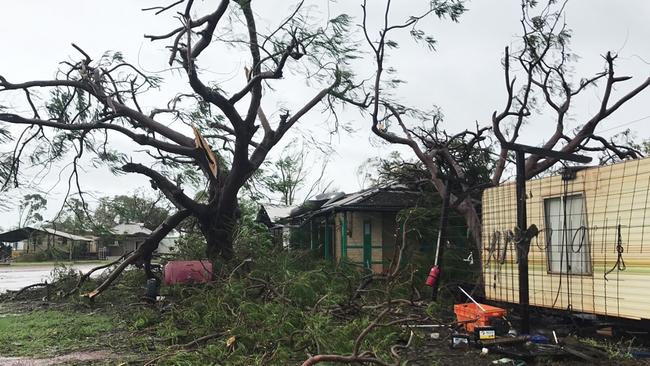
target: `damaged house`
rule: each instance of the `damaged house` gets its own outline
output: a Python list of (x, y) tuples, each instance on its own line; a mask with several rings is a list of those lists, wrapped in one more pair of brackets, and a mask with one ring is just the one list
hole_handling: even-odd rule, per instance
[(257, 215), (256, 222), (263, 224), (271, 231), (275, 245), (281, 245), (285, 248), (288, 248), (290, 244), (290, 237), (291, 233), (290, 226), (286, 223), (284, 219), (290, 216), (292, 211), (299, 206), (290, 206), (286, 205), (265, 203), (265, 204), (260, 205)]
[(291, 211), (288, 216), (277, 221), (290, 229), (290, 242), (292, 247), (308, 248), (319, 251), (325, 259), (338, 261), (345, 258), (377, 273), (387, 270), (394, 253), (395, 244), (401, 242), (402, 235), (397, 219), (398, 212), (404, 209), (417, 206), (422, 194), (407, 189), (401, 185), (369, 188), (355, 193), (347, 194), (341, 192), (337, 193), (319, 195)]

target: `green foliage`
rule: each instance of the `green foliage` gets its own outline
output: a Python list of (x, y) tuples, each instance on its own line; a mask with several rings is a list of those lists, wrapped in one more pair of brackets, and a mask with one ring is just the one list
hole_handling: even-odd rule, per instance
[(599, 340), (591, 338), (580, 339), (581, 342), (606, 352), (610, 360), (616, 360), (614, 359), (623, 360), (630, 360), (634, 358), (631, 353), (635, 340), (634, 338), (626, 340), (621, 339), (617, 340), (603, 339)]
[(15, 262), (20, 263), (39, 262), (43, 262), (51, 260), (50, 256), (45, 252), (47, 251), (39, 251), (41, 252), (31, 253), (24, 253), (17, 257), (12, 260)]
[(295, 148), (293, 142), (287, 146), (284, 152), (278, 159), (267, 165), (271, 166), (266, 171), (258, 170), (259, 175), (258, 180), (271, 195), (279, 194), (279, 201), (285, 205), (294, 205), (297, 201), (297, 193), (304, 185), (310, 170), (305, 164), (308, 159), (308, 153), (302, 145), (299, 149)]
[(196, 220), (191, 217), (184, 226), (190, 230), (186, 230), (180, 238), (176, 240), (175, 247), (174, 258), (182, 260), (189, 260), (204, 259), (206, 256), (206, 242), (201, 232), (198, 230)]
[(104, 197), (100, 198), (98, 207), (95, 209), (94, 218), (97, 224), (110, 228), (121, 223), (143, 223), (146, 228), (153, 230), (165, 220), (169, 214), (169, 210), (160, 196), (152, 198), (140, 192), (137, 192), (132, 195), (120, 195), (112, 197)]
[(28, 194), (24, 195), (20, 202), (19, 207), (19, 227), (23, 227), (42, 222), (43, 220), (42, 211), (46, 208), (47, 204), (47, 199), (39, 194)]
[(120, 195), (112, 197), (100, 197), (98, 206), (94, 210), (90, 208), (87, 202), (75, 197), (69, 197), (66, 201), (62, 210), (47, 226), (57, 230), (83, 235), (90, 232), (101, 237), (111, 237), (110, 229), (119, 223), (143, 223), (148, 229), (153, 230), (168, 217), (169, 211), (165, 201), (159, 197), (153, 198), (144, 193), (137, 191), (131, 195)]
[(272, 248), (272, 239), (271, 234), (265, 225), (256, 221), (257, 215), (258, 203), (244, 199), (239, 202), (240, 214), (240, 219), (233, 229), (233, 245), (240, 258), (256, 257), (260, 254)]
[[(337, 266), (314, 258), (307, 252), (291, 252), (260, 249), (253, 261), (231, 273), (233, 267), (224, 268), (223, 275), (213, 285), (200, 287), (175, 287), (168, 289), (168, 296), (175, 304), (168, 313), (139, 313), (134, 321), (134, 328), (143, 329), (150, 326), (156, 337), (165, 340), (170, 346), (183, 344), (205, 335), (219, 333), (215, 340), (196, 352), (189, 350), (177, 353), (165, 360), (162, 364), (201, 364), (210, 363), (236, 365), (279, 364), (295, 364), (304, 359), (304, 350), (311, 353), (321, 352), (348, 353), (352, 352), (352, 342), (377, 314), (370, 310), (350, 320), (322, 309), (332, 308), (347, 302), (360, 280), (361, 272), (354, 266), (344, 263)], [(381, 327), (371, 333), (363, 345), (364, 349), (370, 349), (385, 357), (391, 345), (395, 343), (403, 331), (396, 327)], [(228, 340), (234, 337), (234, 341), (229, 347)]]

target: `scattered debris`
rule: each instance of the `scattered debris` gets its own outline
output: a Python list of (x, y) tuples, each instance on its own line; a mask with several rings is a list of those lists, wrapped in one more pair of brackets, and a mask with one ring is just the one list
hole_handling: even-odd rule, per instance
[(492, 364), (503, 365), (504, 365), (525, 366), (526, 364), (527, 363), (522, 360), (516, 360), (509, 358), (503, 358), (496, 360), (492, 361)]
[(459, 288), (473, 303), (454, 304), (454, 311), (458, 322), (464, 324), (465, 330), (471, 333), (475, 331), (475, 327), (485, 331), (485, 335), (491, 334), (491, 331), (499, 335), (505, 335), (509, 330), (509, 325), (505, 318), (508, 312), (504, 309), (476, 302), (466, 291), (459, 287)]
[(594, 362), (599, 360), (606, 359), (608, 356), (607, 352), (598, 348), (586, 344), (581, 342), (577, 339), (572, 337), (568, 337), (563, 340), (561, 347), (564, 351), (585, 361)]
[(469, 348), (470, 343), (470, 339), (469, 335), (463, 334), (453, 334), (451, 338), (451, 341), (450, 346), (452, 349), (465, 348)]

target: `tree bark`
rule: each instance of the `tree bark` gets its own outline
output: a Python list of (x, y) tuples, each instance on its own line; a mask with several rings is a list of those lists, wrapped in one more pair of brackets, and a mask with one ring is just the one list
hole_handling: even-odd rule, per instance
[(232, 258), (234, 253), (233, 248), (233, 242), (236, 219), (235, 210), (233, 209), (226, 213), (216, 214), (212, 215), (208, 214), (199, 218), (199, 225), (202, 233), (206, 241), (206, 256), (212, 261), (221, 258), (228, 260)]
[(475, 207), (468, 198), (458, 205), (457, 211), (462, 214), (466, 222), (467, 227), (474, 242), (478, 251), (480, 257), (482, 247), (481, 244), (482, 227), (480, 218)]

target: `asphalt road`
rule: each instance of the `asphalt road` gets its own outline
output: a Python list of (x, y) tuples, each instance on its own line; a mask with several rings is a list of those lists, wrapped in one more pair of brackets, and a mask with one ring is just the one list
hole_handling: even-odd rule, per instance
[[(18, 290), (28, 285), (51, 279), (51, 273), (55, 266), (54, 264), (42, 264), (37, 265), (0, 265), (0, 294), (8, 290)], [(71, 266), (71, 267), (84, 272), (86, 272), (99, 264), (76, 264)], [(98, 276), (101, 271), (97, 271)]]

